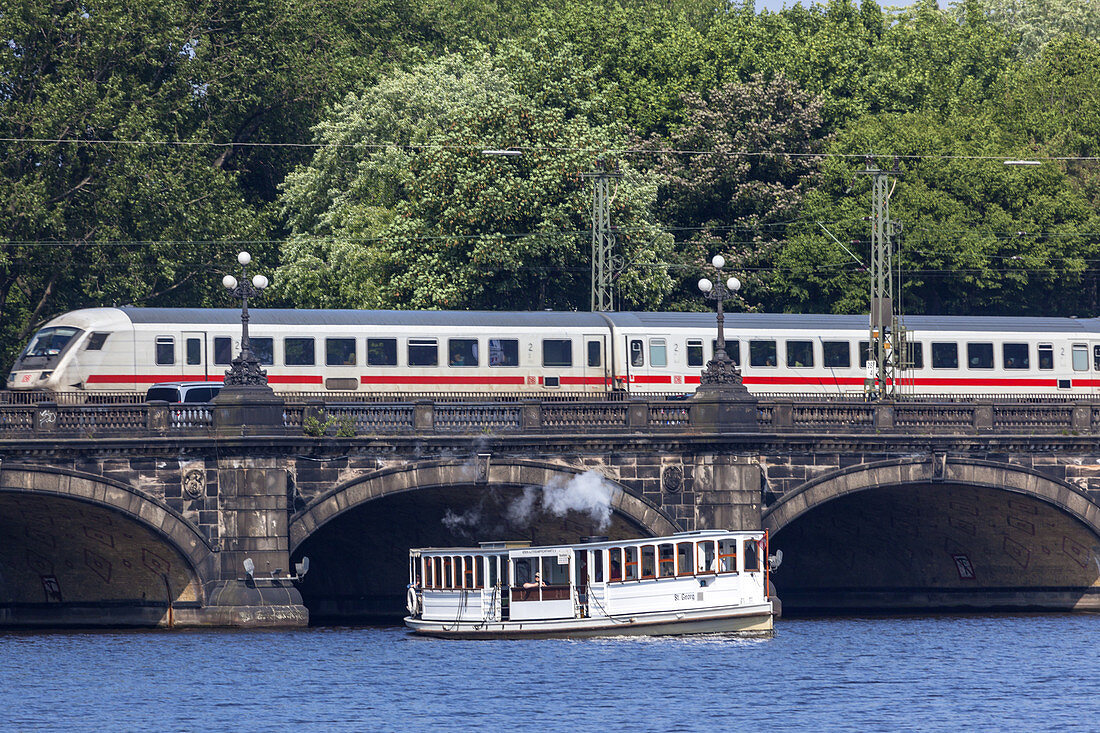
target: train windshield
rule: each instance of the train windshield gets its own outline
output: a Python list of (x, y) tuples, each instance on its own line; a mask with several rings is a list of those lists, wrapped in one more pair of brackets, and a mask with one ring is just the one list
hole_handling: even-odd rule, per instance
[(49, 357), (58, 355), (81, 330), (70, 327), (51, 327), (42, 329), (34, 336), (23, 355), (24, 358), (31, 357)]

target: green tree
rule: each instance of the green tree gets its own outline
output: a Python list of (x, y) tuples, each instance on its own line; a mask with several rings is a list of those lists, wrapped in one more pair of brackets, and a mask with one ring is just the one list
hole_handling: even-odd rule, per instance
[[(327, 307), (511, 308), (584, 308), (588, 302), (591, 193), (583, 175), (601, 155), (611, 158), (628, 131), (594, 124), (573, 110), (539, 104), (517, 90), (506, 70), (486, 54), (468, 61), (455, 55), (391, 76), (340, 106), (315, 132), (321, 147), (311, 163), (288, 177), (282, 207), (292, 231), (277, 278), (288, 298), (298, 303)], [(657, 305), (671, 284), (665, 272), (650, 265), (665, 261), (672, 239), (660, 231), (649, 212), (656, 195), (656, 180), (623, 164), (623, 176), (612, 212), (628, 267), (617, 282), (622, 299), (633, 307)], [(482, 155), (487, 147), (523, 150), (522, 157), (504, 158)]]

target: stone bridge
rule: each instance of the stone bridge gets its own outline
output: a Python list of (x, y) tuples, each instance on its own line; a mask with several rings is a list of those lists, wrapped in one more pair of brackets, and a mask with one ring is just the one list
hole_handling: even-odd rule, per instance
[[(484, 539), (528, 539), (536, 543), (574, 542), (580, 536), (634, 537), (714, 527), (767, 528), (785, 560), (773, 579), (787, 612), (961, 609), (1100, 609), (1100, 404), (763, 401), (733, 418), (697, 400), (601, 402), (281, 404), (170, 407), (166, 404), (61, 406), (51, 402), (0, 409), (0, 625), (282, 626), (400, 616), (410, 547), (468, 545)], [(305, 578), (291, 579), (295, 565), (308, 555), (311, 567)]]

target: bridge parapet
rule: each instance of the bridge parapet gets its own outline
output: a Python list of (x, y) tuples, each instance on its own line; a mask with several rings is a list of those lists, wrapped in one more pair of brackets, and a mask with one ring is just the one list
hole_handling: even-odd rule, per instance
[[(463, 434), (662, 433), (701, 433), (707, 430), (693, 425), (692, 412), (697, 406), (690, 400), (634, 400), (630, 401), (512, 402), (415, 402), (326, 404), (319, 401), (287, 404), (282, 417), (289, 433), (309, 432), (307, 422), (312, 415), (329, 435), (342, 429), (345, 435)], [(763, 400), (758, 403), (756, 430), (763, 433), (817, 432), (961, 434), (985, 433), (1059, 435), (1100, 433), (1100, 403), (970, 402), (866, 402), (808, 399), (804, 400)], [(125, 404), (75, 406), (45, 402), (34, 405), (0, 405), (0, 438), (196, 436), (205, 438), (214, 431), (211, 405)]]

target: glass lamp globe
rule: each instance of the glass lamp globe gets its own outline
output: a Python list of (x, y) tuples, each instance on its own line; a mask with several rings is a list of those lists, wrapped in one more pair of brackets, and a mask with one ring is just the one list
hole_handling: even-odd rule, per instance
[(705, 293), (709, 293), (713, 288), (713, 284), (710, 280), (706, 278), (699, 279), (698, 286), (699, 290)]
[(252, 282), (253, 285), (256, 289), (261, 290), (265, 289), (269, 283), (268, 279), (262, 275), (258, 274), (253, 277)]
[(243, 251), (239, 253), (237, 258), (239, 263), (242, 265), (248, 265), (251, 261), (251, 255), (247, 252)]
[(722, 269), (726, 263), (724, 257), (720, 255), (715, 255), (712, 259), (711, 264), (717, 269)]
[(227, 275), (223, 278), (222, 283), (225, 288), (229, 290), (236, 288), (238, 283), (235, 277), (231, 275)]

